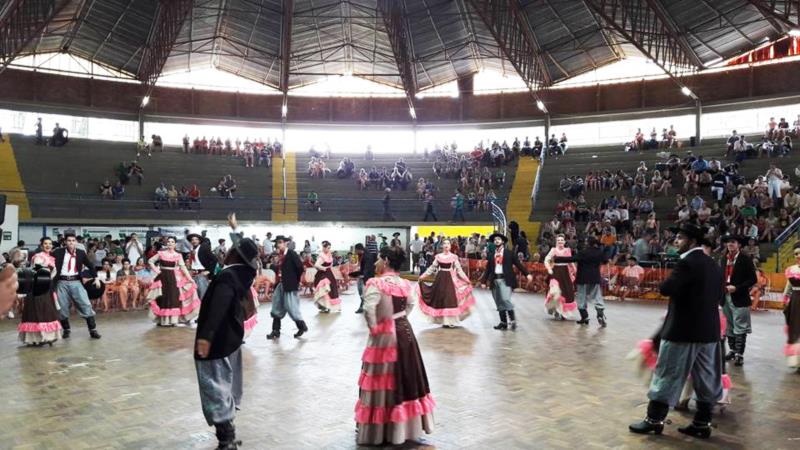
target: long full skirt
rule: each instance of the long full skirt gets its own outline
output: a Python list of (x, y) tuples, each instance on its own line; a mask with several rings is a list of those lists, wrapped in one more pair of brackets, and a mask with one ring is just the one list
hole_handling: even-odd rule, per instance
[(395, 320), (389, 319), (384, 320), (371, 332), (366, 349), (362, 357), (362, 372), (359, 380), (360, 394), (355, 410), (357, 426), (357, 442), (361, 445), (401, 444), (406, 441), (419, 439), (423, 432), (432, 433), (434, 426), (433, 411), (435, 403), (430, 393), (427, 376), (418, 345), (408, 321), (404, 316)]
[(790, 299), (784, 308), (784, 313), (786, 324), (787, 341), (785, 345), (784, 352), (787, 359), (787, 365), (792, 368), (800, 368), (800, 291), (792, 291)]
[(575, 302), (575, 289), (567, 266), (557, 265), (553, 269), (553, 274), (550, 278), (548, 292), (545, 299), (545, 305), (548, 313), (558, 319), (567, 319), (572, 320), (577, 318), (577, 305)]
[(26, 298), (23, 307), (21, 318), (21, 322), (18, 326), (19, 340), (26, 344), (42, 344), (56, 342), (60, 337), (61, 325), (59, 321), (59, 316), (52, 291), (38, 296)]
[(440, 270), (437, 274), (433, 283), (429, 284), (422, 280), (418, 281), (419, 296), (420, 300), (419, 305), (420, 310), (432, 323), (455, 326), (470, 315), (472, 308), (475, 304), (475, 299), (472, 293), (473, 288), (470, 283), (458, 277), (455, 272)]
[(189, 322), (199, 314), (200, 301), (194, 282), (179, 270), (162, 270), (151, 285), (147, 296), (150, 306), (150, 319), (162, 326), (167, 326)]
[(314, 301), (320, 309), (326, 309), (332, 312), (341, 312), (341, 299), (339, 298), (338, 283), (332, 271), (333, 270), (321, 270), (316, 273), (314, 281)]

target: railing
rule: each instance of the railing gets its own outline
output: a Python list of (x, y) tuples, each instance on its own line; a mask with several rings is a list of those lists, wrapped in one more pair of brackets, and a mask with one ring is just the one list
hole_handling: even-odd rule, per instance
[(536, 176), (531, 197), (531, 211), (529, 215), (533, 213), (533, 209), (535, 206), (538, 195), (540, 188), (540, 176), (546, 157), (546, 153), (544, 145), (540, 153), (539, 165), (537, 169)]
[(772, 243), (775, 247), (776, 263), (776, 273), (782, 272), (781, 264), (785, 259), (789, 259), (793, 251), (793, 247), (797, 237), (798, 231), (800, 228), (800, 217), (791, 223)]
[(494, 220), (493, 222), (496, 230), (501, 231), (505, 236), (507, 233), (507, 220), (502, 208), (493, 202), (491, 203), (492, 209), (492, 216)]
[[(244, 220), (269, 220), (273, 207), (280, 208), (279, 202), (285, 204), (295, 202), (303, 220), (331, 220), (333, 213), (338, 221), (361, 221), (380, 222), (382, 218), (382, 192), (342, 194), (321, 194), (322, 213), (308, 207), (306, 198), (301, 196), (288, 197), (288, 192), (277, 193), (271, 198), (266, 194), (259, 196), (236, 196), (233, 200), (211, 193), (207, 194), (197, 202), (179, 202), (172, 208), (165, 202), (159, 203), (152, 199), (134, 199), (126, 198), (115, 200), (101, 197), (99, 193), (64, 193), (24, 191), (0, 191), (3, 194), (25, 194), (31, 206), (34, 218), (132, 220), (160, 219), (183, 220), (224, 220), (228, 213), (235, 211)], [(415, 198), (391, 198), (391, 211), (397, 221), (412, 222), (422, 222), (425, 214), (424, 203), (409, 191)], [(507, 201), (506, 196), (498, 199), (484, 210), (470, 209), (466, 204), (464, 214), (469, 223), (495, 223), (495, 209), (501, 212)], [(450, 221), (453, 210), (448, 206), (450, 200), (443, 196), (434, 201), (437, 223)], [(498, 225), (506, 226), (504, 214), (498, 216)]]

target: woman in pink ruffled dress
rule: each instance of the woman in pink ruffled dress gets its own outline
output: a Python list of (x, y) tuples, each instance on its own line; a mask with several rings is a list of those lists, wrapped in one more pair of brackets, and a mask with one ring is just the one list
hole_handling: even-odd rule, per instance
[(362, 357), (363, 364), (359, 382), (359, 398), (355, 410), (355, 418), (357, 425), (357, 444), (364, 445), (401, 444), (409, 440), (417, 440), (423, 433), (432, 433), (434, 425), (433, 412), (435, 403), (431, 395), (424, 365), (417, 342), (407, 316), (417, 301), (417, 295), (410, 282), (399, 277), (398, 272), (406, 259), (405, 252), (400, 247), (390, 247), (383, 250), (375, 268), (380, 276), (368, 280), (364, 292), (364, 314), (369, 330), (367, 346)]
[(317, 270), (314, 281), (314, 298), (316, 305), (322, 313), (341, 312), (341, 301), (338, 290), (338, 282), (335, 277), (333, 271), (333, 257), (331, 251), (331, 245), (329, 241), (322, 241), (322, 251), (318, 256), (314, 266)]
[(545, 304), (548, 314), (553, 315), (556, 320), (577, 319), (577, 305), (575, 301), (575, 295), (574, 282), (576, 270), (574, 263), (555, 263), (553, 258), (557, 256), (566, 257), (571, 257), (572, 253), (571, 249), (565, 245), (565, 237), (559, 234), (556, 238), (556, 246), (550, 249), (544, 260), (544, 264), (550, 276), (548, 293), (546, 295), (546, 302)]
[(184, 262), (181, 254), (175, 251), (176, 242), (174, 237), (168, 237), (167, 242), (167, 249), (160, 251), (147, 262), (157, 275), (150, 287), (147, 298), (150, 305), (150, 318), (159, 326), (174, 326), (180, 323), (188, 323), (199, 315), (200, 300), (198, 296), (196, 286)]
[(257, 317), (257, 310), (259, 305), (257, 292), (254, 286), (251, 286), (243, 302), (243, 307), (245, 314), (245, 319), (243, 323), (244, 327), (244, 339), (248, 338), (258, 322)]
[[(467, 275), (463, 272), (457, 255), (451, 252), (451, 240), (445, 239), (442, 244), (442, 253), (436, 255), (432, 264), (420, 277), (418, 284), (420, 303), (420, 310), (431, 322), (442, 325), (446, 328), (451, 328), (456, 326), (470, 314), (472, 308), (475, 304), (475, 299), (472, 293), (473, 288)], [(433, 284), (429, 286), (424, 279), (434, 273), (436, 274)]]
[(787, 339), (784, 349), (784, 353), (787, 359), (787, 365), (791, 368), (800, 371), (800, 243), (794, 244), (794, 255), (797, 263), (789, 267), (785, 270), (785, 276), (787, 280), (784, 292), (784, 314), (786, 326), (785, 328)]
[(34, 255), (32, 259), (32, 265), (40, 268), (35, 270), (35, 276), (33, 293), (25, 298), (23, 311), (21, 317), (21, 322), (18, 327), (19, 340), (27, 345), (40, 346), (46, 344), (51, 345), (60, 338), (62, 327), (59, 321), (59, 316), (55, 299), (55, 293), (52, 287), (51, 274), (55, 274), (55, 258), (49, 254), (53, 248), (53, 244), (51, 238), (45, 237), (40, 240), (42, 251)]

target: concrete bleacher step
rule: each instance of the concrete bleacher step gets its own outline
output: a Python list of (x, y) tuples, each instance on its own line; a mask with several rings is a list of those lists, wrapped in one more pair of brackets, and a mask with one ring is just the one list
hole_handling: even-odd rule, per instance
[[(355, 178), (343, 179), (336, 178), (335, 171), (343, 158), (348, 157), (355, 163), (357, 173), (362, 167), (369, 171), (372, 167), (381, 168), (392, 168), (398, 159), (398, 155), (375, 155), (374, 160), (366, 161), (363, 154), (334, 154), (326, 164), (332, 172), (325, 179), (311, 178), (306, 171), (311, 158), (307, 153), (298, 153), (297, 158), (297, 187), (300, 205), (299, 212), (300, 220), (312, 220), (341, 221), (343, 217), (356, 221), (383, 222), (382, 201), (386, 192), (371, 187), (363, 192), (359, 190)], [(421, 177), (426, 179), (435, 178), (432, 168), (433, 162), (418, 155), (404, 155), (404, 159), (414, 178), (406, 191), (396, 190), (391, 193), (391, 212), (397, 221), (421, 222), (424, 216), (424, 203), (417, 198), (416, 187), (417, 180)], [(447, 222), (453, 217), (450, 201), (458, 186), (458, 180), (446, 178), (434, 180), (439, 190), (436, 196), (435, 206), (438, 222)], [(495, 190), (499, 205), (505, 208), (509, 190), (514, 180), (517, 165), (506, 165), (506, 186)], [(492, 217), (489, 211), (465, 211), (465, 217), (468, 222), (492, 223)], [(322, 206), (322, 211), (311, 210), (305, 203), (305, 198), (312, 190), (318, 193)]]
[[(623, 170), (629, 173), (634, 172), (640, 161), (644, 161), (650, 169), (663, 159), (658, 156), (658, 151), (649, 150), (641, 153), (624, 153), (619, 146), (599, 146), (597, 147), (570, 148), (566, 154), (559, 157), (546, 159), (540, 174), (540, 186), (535, 207), (531, 214), (531, 220), (547, 221), (552, 218), (557, 204), (565, 199), (565, 195), (557, 189), (562, 176), (585, 175), (590, 171), (597, 172)], [(794, 152), (785, 157), (775, 158), (759, 158), (747, 160), (740, 164), (739, 173), (750, 181), (767, 172), (770, 164), (775, 164), (795, 180), (795, 169), (800, 163), (800, 152)], [(683, 158), (689, 149), (696, 155), (703, 155), (708, 159), (717, 158), (724, 164), (732, 161), (724, 157), (726, 148), (724, 140), (717, 139), (704, 142), (702, 146), (673, 149), (675, 153)], [(683, 184), (680, 180), (674, 183), (669, 196), (659, 195), (653, 198), (656, 211), (662, 223), (662, 228), (671, 224), (666, 218), (675, 206), (675, 195), (683, 192)], [(596, 205), (604, 198), (614, 195), (619, 196), (624, 195), (631, 201), (630, 191), (587, 191), (584, 196), (590, 205)], [(762, 257), (769, 258), (774, 250), (772, 245), (767, 244), (761, 246)], [(704, 191), (701, 195), (706, 201), (712, 201), (710, 193)], [(690, 191), (689, 198), (694, 197)]]
[[(245, 168), (242, 160), (216, 155), (184, 154), (174, 148), (168, 148), (162, 153), (154, 153), (152, 158), (142, 154), (138, 161), (144, 170), (144, 182), (140, 187), (133, 181), (126, 186), (124, 201), (102, 201), (99, 195), (99, 186), (107, 177), (112, 183), (116, 182), (115, 168), (121, 162), (127, 163), (136, 158), (135, 144), (81, 139), (72, 139), (66, 147), (56, 148), (35, 145), (31, 137), (16, 135), (11, 139), (34, 219), (93, 219), (141, 221), (158, 219), (167, 221), (206, 220), (224, 221), (228, 212), (235, 211), (244, 220), (269, 220), (271, 207), (271, 171), (265, 167)], [(162, 182), (178, 186), (197, 184), (203, 194), (200, 208), (189, 211), (176, 209), (154, 210), (152, 200), (155, 189)], [(222, 198), (209, 190), (223, 176), (231, 173), (239, 187), (234, 200)]]

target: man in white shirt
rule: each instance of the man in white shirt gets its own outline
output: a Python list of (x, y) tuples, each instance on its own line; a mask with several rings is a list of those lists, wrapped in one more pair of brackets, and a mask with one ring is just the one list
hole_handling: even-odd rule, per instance
[(419, 269), (419, 261), (423, 247), (424, 243), (420, 238), (418, 233), (416, 233), (414, 239), (410, 244), (410, 251), (412, 255), (412, 265), (411, 269), (413, 273), (415, 267)]
[(134, 266), (144, 253), (144, 250), (141, 243), (138, 240), (138, 236), (135, 232), (130, 235), (130, 238), (125, 246), (125, 252), (129, 261)]
[(781, 199), (781, 187), (783, 179), (783, 175), (781, 170), (774, 164), (770, 164), (770, 167), (766, 175), (768, 183), (768, 192), (769, 196), (773, 199)]
[(319, 246), (316, 242), (314, 237), (312, 236), (310, 243), (310, 250), (312, 255), (318, 255), (319, 251)]
[(196, 285), (198, 297), (202, 299), (208, 288), (209, 284), (208, 272), (203, 265), (199, 255), (200, 245), (203, 241), (203, 237), (196, 233), (191, 233), (186, 235), (186, 240), (190, 243), (191, 247), (189, 259), (189, 270)]
[(265, 241), (263, 244), (263, 252), (265, 256), (268, 256), (272, 254), (274, 250), (273, 251), (272, 232), (267, 232)]
[(176, 247), (176, 251), (183, 255), (184, 259), (189, 256), (193, 249), (193, 247), (190, 241), (190, 234), (188, 229), (184, 229), (184, 238), (178, 241)]

